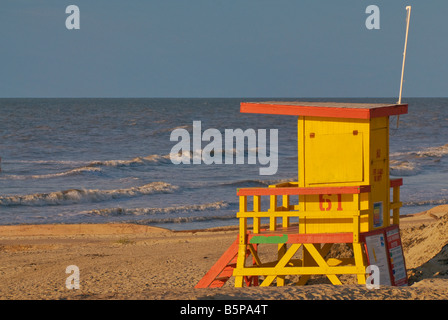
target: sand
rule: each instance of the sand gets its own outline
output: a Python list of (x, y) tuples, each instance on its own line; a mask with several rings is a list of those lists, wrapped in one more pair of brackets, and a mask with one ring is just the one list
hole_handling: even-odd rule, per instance
[[(311, 285), (302, 286), (233, 288), (233, 278), (222, 288), (206, 289), (194, 289), (195, 285), (237, 237), (237, 228), (175, 232), (164, 229), (130, 224), (29, 225), (0, 226), (0, 300), (44, 299), (107, 300), (119, 299), (124, 300), (194, 300), (198, 299), (215, 300), (242, 300), (246, 299), (279, 300), (337, 299), (358, 300), (381, 300), (448, 299), (448, 204), (402, 219), (400, 225), (410, 286), (404, 287), (382, 286), (378, 289), (368, 289), (363, 285), (352, 283), (336, 286), (330, 284), (326, 278), (316, 278)], [(80, 275), (80, 289), (66, 289), (66, 279), (71, 275), (66, 273), (66, 268), (71, 265), (77, 265)]]

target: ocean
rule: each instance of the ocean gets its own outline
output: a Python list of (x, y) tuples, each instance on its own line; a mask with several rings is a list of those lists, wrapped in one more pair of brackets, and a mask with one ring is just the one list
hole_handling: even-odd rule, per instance
[[(234, 225), (238, 224), (235, 216), (238, 209), (237, 187), (266, 187), (270, 184), (288, 181), (297, 181), (297, 158), (296, 117), (239, 113), (239, 103), (245, 101), (286, 100), (351, 102), (396, 103), (396, 98), (280, 99), (276, 98), (262, 99), (231, 98), (171, 99), (142, 98), (100, 99), (30, 99), (0, 99), (0, 225), (28, 224), (129, 222), (162, 227), (174, 230), (185, 230)], [(402, 101), (409, 104), (409, 113), (400, 116), (397, 128), (397, 117), (391, 117), (390, 148), (390, 178), (403, 177), (404, 183), (401, 189), (402, 214), (412, 214), (448, 202), (448, 98), (409, 98)], [(225, 129), (278, 129), (278, 172), (274, 175), (259, 175), (260, 164), (173, 164), (169, 156), (171, 149), (177, 142), (169, 140), (174, 129), (185, 129), (192, 133), (193, 121), (201, 121), (202, 129), (214, 128), (224, 133)]]

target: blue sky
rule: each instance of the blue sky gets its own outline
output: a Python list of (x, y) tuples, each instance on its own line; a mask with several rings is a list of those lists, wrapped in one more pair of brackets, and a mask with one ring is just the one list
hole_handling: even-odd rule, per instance
[[(448, 24), (446, 20), (448, 1), (354, 0), (148, 0), (2, 0), (0, 12), (0, 97), (310, 97), (398, 97), (405, 32), (406, 5), (412, 5), (412, 10), (406, 64), (403, 97), (448, 96)], [(380, 8), (380, 30), (369, 30), (365, 27), (366, 7), (373, 4)], [(65, 8), (72, 3), (80, 8), (80, 30), (67, 30)]]

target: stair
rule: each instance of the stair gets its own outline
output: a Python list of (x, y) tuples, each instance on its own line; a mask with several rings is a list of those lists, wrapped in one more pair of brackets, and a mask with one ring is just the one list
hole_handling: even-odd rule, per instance
[[(237, 238), (218, 260), (210, 269), (198, 283), (194, 288), (220, 288), (232, 277), (234, 268), (236, 267), (236, 263), (238, 255), (239, 242)], [(254, 282), (254, 285), (258, 285), (257, 281), (252, 277), (247, 277), (249, 278), (245, 279), (247, 284), (250, 285), (250, 283)], [(246, 258), (250, 253), (249, 249), (246, 253)]]

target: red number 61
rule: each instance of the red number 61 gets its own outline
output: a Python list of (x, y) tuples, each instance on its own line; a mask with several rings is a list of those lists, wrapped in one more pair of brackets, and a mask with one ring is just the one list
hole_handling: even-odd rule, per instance
[[(333, 195), (329, 194), (325, 194), (327, 195), (321, 194), (319, 196), (319, 207), (321, 211), (330, 211), (332, 207), (332, 202), (330, 198)], [(337, 195), (338, 199), (338, 204), (337, 211), (342, 211), (342, 195), (340, 194)], [(324, 203), (327, 203), (327, 205), (325, 208)]]

